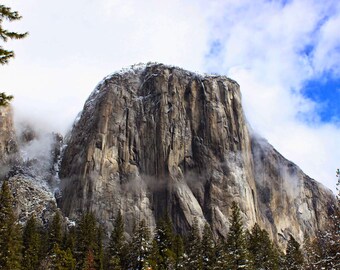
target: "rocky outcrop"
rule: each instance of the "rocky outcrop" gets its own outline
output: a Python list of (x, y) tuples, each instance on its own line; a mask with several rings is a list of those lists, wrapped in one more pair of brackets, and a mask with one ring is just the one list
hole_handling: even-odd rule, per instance
[(84, 211), (93, 211), (109, 231), (119, 210), (125, 217), (127, 230), (131, 232), (134, 221), (144, 219), (153, 227), (157, 219), (168, 213), (177, 231), (185, 233), (197, 217), (200, 226), (209, 221), (216, 235), (226, 236), (229, 225), (230, 206), (233, 200), (239, 204), (246, 227), (252, 227), (256, 221), (268, 230), (276, 241), (284, 240), (290, 232), (301, 240), (304, 233), (312, 234), (326, 223), (327, 209), (335, 200), (331, 192), (307, 176), (295, 165), (285, 159), (266, 142), (253, 136), (249, 132), (242, 108), (239, 84), (224, 76), (203, 76), (180, 69), (159, 64), (151, 64), (146, 66), (139, 66), (110, 75), (99, 84), (86, 102), (80, 118), (71, 131), (63, 157), (60, 172), (62, 188), (61, 208), (67, 216), (74, 218)]
[(265, 140), (257, 136), (252, 136), (252, 150), (254, 166), (254, 171), (257, 194), (257, 208), (260, 213), (258, 216), (260, 221), (267, 230), (272, 232), (273, 237), (280, 243), (284, 244), (288, 240), (287, 235), (292, 234), (302, 242), (304, 235), (313, 235), (319, 230), (326, 228), (329, 220), (329, 215), (333, 214), (335, 208), (336, 202), (332, 193), (322, 185), (304, 174), (299, 167), (286, 159), (279, 153)]
[(21, 223), (25, 223), (31, 215), (34, 215), (39, 222), (43, 225), (48, 223), (52, 219), (54, 214), (57, 210), (56, 200), (47, 184), (43, 185), (33, 177), (26, 175), (18, 174), (14, 176), (9, 178), (8, 182), (13, 195), (15, 213)]
[(4, 179), (8, 181), (13, 197), (14, 208), (20, 223), (25, 223), (30, 215), (35, 215), (38, 221), (43, 224), (47, 224), (57, 209), (57, 203), (54, 195), (54, 191), (58, 184), (57, 175), (60, 156), (60, 150), (62, 143), (62, 137), (57, 134), (46, 134), (40, 138), (35, 130), (28, 125), (20, 126), (20, 131), (18, 135), (14, 128), (11, 106), (0, 107), (0, 186)]
[(10, 168), (10, 164), (13, 164), (17, 158), (17, 142), (13, 124), (12, 108), (9, 106), (0, 106), (0, 165), (1, 163), (0, 170), (0, 178), (5, 176)]

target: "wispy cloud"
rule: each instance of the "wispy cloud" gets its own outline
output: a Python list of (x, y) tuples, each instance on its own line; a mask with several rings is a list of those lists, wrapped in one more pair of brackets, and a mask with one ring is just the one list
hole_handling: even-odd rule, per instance
[(213, 43), (217, 40), (224, 47), (215, 55), (208, 55), (207, 60), (212, 71), (226, 73), (240, 83), (247, 116), (253, 127), (265, 137), (284, 155), (298, 164), (308, 174), (335, 190), (334, 170), (339, 166), (340, 152), (333, 149), (340, 149), (338, 118), (333, 117), (329, 123), (322, 122), (319, 113), (322, 105), (303, 95), (303, 87), (308, 80), (327, 80), (326, 74), (339, 77), (339, 69), (340, 39), (337, 32), (340, 26), (339, 18), (340, 14), (338, 1), (329, 1), (321, 3), (317, 1), (290, 1), (283, 4), (276, 1), (248, 1), (219, 1), (218, 10), (220, 14), (219, 19), (214, 21)]

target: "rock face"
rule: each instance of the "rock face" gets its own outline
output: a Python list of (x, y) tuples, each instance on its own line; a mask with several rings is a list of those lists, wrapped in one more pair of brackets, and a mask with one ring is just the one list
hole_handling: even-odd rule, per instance
[(52, 220), (54, 214), (57, 210), (56, 200), (47, 185), (43, 185), (39, 182), (33, 177), (27, 175), (21, 174), (17, 174), (9, 179), (9, 185), (13, 195), (15, 208), (15, 212), (18, 218), (21, 223), (25, 223), (31, 215), (34, 215), (41, 224), (45, 224)]
[(132, 68), (107, 77), (99, 84), (86, 102), (80, 118), (75, 124), (70, 134), (63, 156), (60, 173), (62, 189), (61, 207), (65, 215), (74, 218), (84, 211), (94, 211), (98, 218), (109, 231), (112, 227), (112, 223), (119, 210), (124, 215), (128, 232), (131, 232), (134, 221), (145, 219), (150, 226), (154, 226), (157, 219), (169, 213), (177, 232), (185, 233), (196, 217), (201, 227), (206, 222), (210, 223), (216, 235), (226, 236), (229, 226), (228, 218), (232, 201), (236, 201), (240, 206), (245, 224), (249, 228), (256, 222), (267, 229), (276, 241), (284, 240), (291, 233), (301, 240), (304, 233), (311, 234), (325, 225), (329, 206), (335, 201), (331, 192), (307, 176), (295, 165), (285, 159), (266, 142), (250, 134), (243, 114), (239, 84), (224, 76), (202, 76), (177, 68), (153, 64)]
[(61, 137), (55, 134), (45, 136), (42, 140), (38, 138), (36, 133), (31, 127), (25, 126), (18, 135), (14, 128), (11, 106), (4, 107), (0, 106), (0, 187), (4, 179), (8, 180), (14, 201), (15, 211), (20, 223), (25, 223), (30, 215), (35, 215), (38, 221), (44, 224), (48, 222), (57, 210), (57, 205), (53, 190), (56, 184), (57, 161), (61, 144)]
[(10, 106), (0, 106), (0, 165), (1, 163), (0, 170), (0, 178), (7, 174), (10, 164), (13, 164), (17, 158), (17, 145), (16, 136), (14, 130), (13, 123), (12, 110)]

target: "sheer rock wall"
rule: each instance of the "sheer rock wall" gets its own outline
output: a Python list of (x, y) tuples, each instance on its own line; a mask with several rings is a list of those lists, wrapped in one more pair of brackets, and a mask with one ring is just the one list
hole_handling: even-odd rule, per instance
[[(239, 204), (245, 225), (250, 228), (257, 222), (268, 230), (273, 239), (284, 242), (290, 232), (301, 241), (304, 233), (311, 234), (326, 224), (327, 209), (335, 200), (331, 192), (307, 176), (295, 165), (285, 159), (264, 140), (250, 135), (242, 109), (239, 85), (234, 81), (224, 76), (203, 76), (180, 69), (159, 64), (153, 64), (142, 67), (137, 67), (110, 75), (99, 84), (86, 102), (80, 118), (75, 124), (69, 136), (62, 160), (60, 173), (62, 188), (61, 207), (65, 215), (75, 219), (83, 211), (94, 211), (99, 221), (110, 231), (118, 210), (124, 215), (127, 229), (130, 233), (135, 221), (145, 219), (150, 226), (154, 226), (157, 219), (169, 213), (177, 231), (185, 233), (196, 217), (201, 227), (206, 222), (210, 223), (216, 235), (227, 236), (231, 203), (235, 201)], [(293, 185), (298, 188), (291, 191)]]

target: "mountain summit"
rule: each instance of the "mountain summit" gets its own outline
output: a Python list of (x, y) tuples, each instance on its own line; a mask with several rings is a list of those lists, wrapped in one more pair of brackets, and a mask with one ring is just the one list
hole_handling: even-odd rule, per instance
[(216, 235), (225, 237), (228, 232), (232, 201), (238, 202), (246, 226), (250, 228), (256, 223), (267, 230), (276, 242), (286, 242), (290, 233), (301, 241), (304, 235), (314, 235), (318, 229), (324, 228), (334, 197), (331, 191), (307, 176), (294, 164), (283, 157), (265, 140), (251, 133), (242, 109), (240, 87), (236, 82), (224, 76), (200, 75), (179, 68), (156, 64), (136, 66), (113, 74), (105, 78), (96, 88), (85, 103), (83, 111), (70, 132), (62, 157), (59, 175), (61, 179), (61, 197), (58, 202), (64, 214), (72, 219), (87, 211), (93, 211), (106, 229), (110, 230), (119, 210), (124, 215), (127, 232), (132, 232), (134, 222), (143, 219), (152, 227), (157, 219), (169, 214), (177, 231), (185, 234), (196, 218), (201, 227), (208, 221)]

